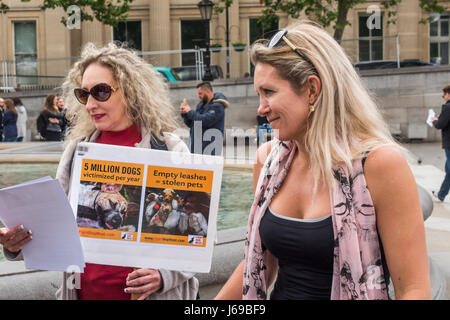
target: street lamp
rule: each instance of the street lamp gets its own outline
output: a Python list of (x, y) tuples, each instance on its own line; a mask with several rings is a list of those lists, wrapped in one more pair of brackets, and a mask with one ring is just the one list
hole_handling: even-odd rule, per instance
[(212, 14), (214, 3), (209, 0), (202, 0), (197, 5), (200, 11), (202, 19), (206, 21), (205, 26), (206, 24), (206, 42), (205, 65), (205, 73), (202, 79), (204, 81), (213, 81), (213, 77), (211, 72), (210, 63), (210, 41), (209, 24)]

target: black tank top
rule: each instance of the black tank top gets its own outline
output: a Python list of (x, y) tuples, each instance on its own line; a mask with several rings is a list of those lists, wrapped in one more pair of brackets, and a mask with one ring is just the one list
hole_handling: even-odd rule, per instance
[(333, 268), (333, 252), (334, 244), (332, 219), (331, 215), (321, 219), (313, 220), (303, 220), (279, 216), (267, 209), (260, 223), (260, 235), (263, 246), (271, 252), (278, 260), (279, 269), (277, 279), (270, 299), (277, 300), (330, 300)]
[[(286, 217), (278, 215), (268, 208), (261, 220), (259, 230), (263, 247), (271, 252), (278, 260), (279, 269), (277, 279), (270, 297), (273, 300), (329, 300), (331, 296), (333, 265), (334, 236), (332, 218), (331, 214), (322, 218), (311, 220), (305, 220)], [(390, 279), (381, 242), (379, 240), (381, 256), (385, 279)]]

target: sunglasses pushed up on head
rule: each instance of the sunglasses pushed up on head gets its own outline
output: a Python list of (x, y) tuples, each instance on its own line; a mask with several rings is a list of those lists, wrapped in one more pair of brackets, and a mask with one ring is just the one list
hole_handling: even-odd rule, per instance
[(93, 98), (98, 101), (103, 102), (107, 101), (111, 96), (117, 89), (105, 83), (101, 83), (94, 86), (89, 90), (82, 88), (75, 88), (74, 91), (75, 96), (80, 103), (84, 105), (86, 105), (90, 94)]
[(281, 29), (273, 36), (267, 46), (269, 48), (273, 48), (279, 45), (282, 40), (299, 56), (313, 67), (313, 68), (317, 73), (317, 71), (314, 65), (309, 58), (302, 53), (286, 36), (288, 32), (289, 31), (285, 29)]

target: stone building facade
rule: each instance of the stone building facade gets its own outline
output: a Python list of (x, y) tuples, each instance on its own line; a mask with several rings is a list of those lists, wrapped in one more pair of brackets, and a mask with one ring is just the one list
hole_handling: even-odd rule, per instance
[[(138, 50), (145, 52), (161, 52), (162, 54), (145, 56), (151, 63), (158, 66), (179, 66), (194, 63), (193, 54), (180, 53), (179, 50), (192, 48), (192, 38), (201, 37), (202, 23), (196, 0), (134, 0), (127, 23), (122, 24), (121, 30), (115, 30), (111, 27), (97, 22), (83, 22), (80, 29), (69, 29), (60, 23), (60, 18), (68, 15), (61, 9), (41, 11), (39, 7), (41, 0), (25, 2), (18, 0), (5, 0), (11, 9), (5, 14), (0, 14), (0, 61), (9, 60), (9, 69), (20, 68), (25, 74), (29, 72), (47, 76), (62, 76), (74, 60), (69, 58), (78, 56), (84, 44), (92, 42), (102, 45), (123, 36), (133, 38)], [(396, 24), (387, 24), (387, 12), (381, 9), (381, 1), (368, 1), (353, 8), (348, 15), (348, 19), (351, 24), (345, 28), (342, 44), (354, 62), (362, 60), (415, 59), (426, 61), (439, 61), (443, 64), (449, 64), (449, 15), (442, 15), (432, 24), (419, 24), (420, 20), (429, 16), (419, 8), (419, 0), (403, 0), (397, 9)], [(259, 0), (234, 0), (228, 11), (228, 28), (230, 51), (223, 49), (219, 52), (211, 54), (211, 63), (220, 65), (224, 71), (224, 77), (238, 78), (252, 73), (248, 50), (240, 52), (232, 50), (232, 43), (240, 42), (248, 45), (264, 30), (256, 22), (263, 8)], [(211, 43), (220, 42), (225, 48), (226, 30), (226, 13), (214, 13), (210, 23), (210, 33)], [(372, 13), (367, 9), (374, 5), (380, 7), (381, 21), (381, 29), (369, 30), (364, 26)], [(287, 15), (280, 13), (278, 25), (274, 25), (273, 29), (281, 28), (292, 20)], [(440, 3), (450, 11), (450, 4), (447, 0)], [(33, 66), (33, 59), (38, 61)]]

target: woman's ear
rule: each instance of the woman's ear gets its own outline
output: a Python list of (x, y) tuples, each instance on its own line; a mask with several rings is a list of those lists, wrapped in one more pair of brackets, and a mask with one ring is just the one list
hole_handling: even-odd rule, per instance
[(312, 75), (308, 77), (307, 82), (309, 94), (308, 99), (309, 97), (309, 104), (311, 105), (315, 103), (320, 93), (321, 89), (321, 81), (319, 77), (315, 75)]

